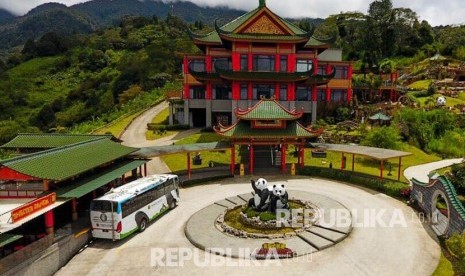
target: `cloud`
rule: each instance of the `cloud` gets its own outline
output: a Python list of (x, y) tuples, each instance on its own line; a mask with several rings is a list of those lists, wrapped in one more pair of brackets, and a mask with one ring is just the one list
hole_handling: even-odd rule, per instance
[[(314, 17), (325, 18), (330, 15), (339, 13), (342, 11), (355, 11), (366, 12), (371, 1), (361, 0), (268, 0), (266, 5), (281, 16), (294, 18), (303, 17)], [(430, 24), (435, 25), (460, 24), (465, 22), (462, 14), (465, 9), (465, 1), (461, 0), (447, 0), (447, 2), (432, 0), (393, 0), (394, 7), (403, 7), (410, 8), (418, 14), (421, 20), (427, 20)], [(8, 10), (17, 14), (24, 14), (36, 6), (42, 4), (52, 1), (62, 3), (69, 6), (75, 4), (87, 1), (85, 0), (0, 0), (0, 7)], [(231, 8), (248, 11), (258, 6), (258, 0), (192, 0), (193, 3), (203, 6), (215, 7), (220, 6), (227, 6)], [(172, 2), (168, 0), (164, 2)]]

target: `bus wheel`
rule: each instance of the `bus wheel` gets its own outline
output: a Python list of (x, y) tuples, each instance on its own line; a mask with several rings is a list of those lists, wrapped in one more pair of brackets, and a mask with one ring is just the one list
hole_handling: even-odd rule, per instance
[(147, 220), (146, 218), (142, 218), (139, 222), (139, 232), (143, 232), (146, 229), (147, 225)]
[(176, 200), (173, 199), (170, 204), (169, 207), (170, 209), (174, 209), (176, 206)]

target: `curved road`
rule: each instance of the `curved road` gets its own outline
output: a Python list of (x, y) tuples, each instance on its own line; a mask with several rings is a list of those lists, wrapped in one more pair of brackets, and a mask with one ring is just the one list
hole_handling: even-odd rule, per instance
[[(431, 275), (438, 263), (441, 251), (435, 237), (419, 220), (411, 208), (402, 203), (387, 196), (344, 184), (326, 180), (293, 177), (289, 179), (269, 178), (270, 183), (285, 183), (289, 189), (307, 191), (328, 196), (340, 202), (352, 211), (353, 219), (356, 224), (350, 236), (335, 246), (308, 256), (290, 260), (272, 261), (263, 261), (256, 263), (238, 263), (238, 259), (230, 259), (214, 255), (216, 267), (209, 266), (205, 267), (199, 266), (192, 261), (186, 261), (182, 265), (170, 267), (151, 265), (151, 250), (173, 249), (176, 255), (179, 249), (190, 250), (196, 248), (185, 238), (184, 229), (186, 222), (193, 213), (216, 201), (239, 194), (251, 191), (249, 179), (236, 177), (215, 184), (198, 186), (181, 190), (181, 201), (178, 207), (165, 215), (149, 226), (144, 233), (137, 234), (123, 241), (113, 242), (105, 240), (97, 240), (74, 258), (56, 274), (59, 275), (169, 275), (276, 275), (280, 274), (293, 275), (297, 274), (322, 275)], [(212, 256), (200, 250), (200, 256), (197, 263), (207, 260)], [(397, 214), (393, 227), (383, 227), (394, 219), (393, 214)], [(368, 223), (367, 217), (377, 218), (375, 224)]]
[(453, 165), (454, 164), (460, 163), (464, 161), (463, 157), (456, 159), (450, 159), (418, 165), (409, 167), (404, 170), (404, 175), (406, 179), (410, 181), (413, 177), (414, 178), (422, 182), (427, 183), (429, 180), (428, 174), (432, 171), (436, 170)]

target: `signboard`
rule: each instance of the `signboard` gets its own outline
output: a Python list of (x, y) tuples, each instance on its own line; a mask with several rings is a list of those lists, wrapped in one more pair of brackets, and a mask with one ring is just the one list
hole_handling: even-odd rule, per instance
[(287, 258), (291, 258), (296, 256), (296, 252), (291, 249), (287, 248), (285, 243), (282, 243), (276, 242), (274, 243), (264, 243), (260, 249), (256, 249), (255, 251), (252, 255), (253, 258), (258, 259), (274, 259)]
[(52, 193), (25, 204), (11, 211), (11, 215), (12, 223), (14, 223), (32, 214), (53, 204), (56, 202), (56, 193)]

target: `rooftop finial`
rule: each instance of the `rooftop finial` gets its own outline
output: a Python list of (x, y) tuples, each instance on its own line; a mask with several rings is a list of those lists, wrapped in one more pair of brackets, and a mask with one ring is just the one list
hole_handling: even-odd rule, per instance
[(261, 8), (266, 6), (266, 0), (259, 0), (259, 7)]

